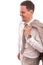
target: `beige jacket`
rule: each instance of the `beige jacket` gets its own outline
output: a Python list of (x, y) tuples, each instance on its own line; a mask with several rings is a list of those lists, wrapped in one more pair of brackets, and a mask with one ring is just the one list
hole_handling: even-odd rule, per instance
[(34, 20), (30, 25), (35, 28), (36, 28), (39, 33), (39, 35), (43, 46), (43, 24), (38, 21), (39, 20)]
[(39, 35), (39, 34), (36, 28), (34, 28), (34, 22), (37, 20), (35, 20), (29, 24), (32, 26), (33, 26), (33, 27), (30, 33), (31, 37), (29, 40), (29, 37), (26, 41), (24, 53), (21, 55), (23, 55), (30, 58), (35, 58), (39, 57), (40, 53), (42, 53), (43, 52), (42, 47), (41, 41)]

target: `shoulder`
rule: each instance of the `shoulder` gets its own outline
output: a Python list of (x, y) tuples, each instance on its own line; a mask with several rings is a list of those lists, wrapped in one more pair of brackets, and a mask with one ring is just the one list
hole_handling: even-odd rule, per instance
[(39, 20), (35, 19), (32, 21), (32, 24), (37, 24), (41, 23)]
[(19, 24), (19, 30), (21, 31), (23, 29), (24, 25), (21, 21)]
[(42, 22), (36, 19), (35, 19), (31, 22), (34, 24), (41, 25), (42, 27), (43, 23)]
[(38, 19), (37, 21), (36, 19), (32, 21), (31, 25), (37, 27), (43, 27), (43, 23), (41, 23)]

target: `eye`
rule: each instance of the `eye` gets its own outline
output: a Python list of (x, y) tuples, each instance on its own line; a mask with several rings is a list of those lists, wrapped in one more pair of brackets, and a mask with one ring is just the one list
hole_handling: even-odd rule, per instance
[(21, 12), (24, 13), (26, 12)]
[(24, 14), (26, 12), (21, 11), (20, 13)]

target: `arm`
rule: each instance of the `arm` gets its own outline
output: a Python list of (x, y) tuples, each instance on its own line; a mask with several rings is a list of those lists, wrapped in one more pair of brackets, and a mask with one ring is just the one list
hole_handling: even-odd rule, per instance
[(20, 40), (20, 35), (19, 33), (18, 45), (18, 55), (17, 56), (20, 61), (20, 42), (21, 38)]
[(21, 22), (19, 25), (18, 36), (19, 37), (18, 40), (18, 51), (20, 54), (22, 42), (22, 34), (23, 24)]
[[(43, 52), (43, 48), (42, 45), (39, 35), (40, 34), (36, 31), (38, 30), (33, 30), (32, 33), (32, 37), (28, 39), (26, 39), (26, 42), (30, 44), (33, 48), (42, 53)], [(34, 35), (34, 36), (33, 37), (33, 35)]]
[(18, 33), (19, 37), (18, 40), (18, 52), (17, 56), (20, 61), (20, 26), (19, 24), (19, 29)]
[(20, 55), (22, 44), (22, 33), (23, 27), (22, 23), (20, 23), (19, 28), (19, 34), (18, 45), (18, 58), (20, 61)]

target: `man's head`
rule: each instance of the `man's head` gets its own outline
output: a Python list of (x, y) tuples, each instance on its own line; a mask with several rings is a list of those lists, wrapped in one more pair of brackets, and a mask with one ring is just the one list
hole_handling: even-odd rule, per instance
[(31, 1), (23, 1), (20, 5), (20, 16), (22, 17), (22, 21), (27, 22), (31, 20), (32, 18), (35, 6), (34, 5)]

